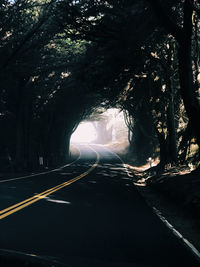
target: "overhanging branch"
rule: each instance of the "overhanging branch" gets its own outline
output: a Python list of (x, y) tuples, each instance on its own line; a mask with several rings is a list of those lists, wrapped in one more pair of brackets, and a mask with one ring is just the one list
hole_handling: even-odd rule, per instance
[(182, 39), (183, 34), (183, 30), (174, 22), (170, 16), (171, 15), (167, 13), (160, 1), (161, 0), (149, 0), (149, 2), (151, 6), (155, 12), (155, 13), (157, 17), (160, 21), (166, 30), (170, 33), (179, 41), (183, 40)]
[(192, 8), (196, 13), (199, 17), (200, 15), (200, 7), (197, 6), (194, 2), (195, 1), (189, 0), (189, 2)]

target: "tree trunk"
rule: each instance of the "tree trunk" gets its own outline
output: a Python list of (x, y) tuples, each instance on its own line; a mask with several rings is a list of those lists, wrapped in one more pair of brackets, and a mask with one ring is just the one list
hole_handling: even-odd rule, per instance
[(193, 81), (192, 58), (191, 49), (192, 51), (192, 40), (193, 24), (192, 20), (193, 14), (193, 9), (192, 5), (194, 1), (190, 0), (184, 0), (184, 7), (183, 14), (184, 12), (183, 21), (183, 26), (181, 30), (172, 20), (168, 18), (168, 13), (167, 13), (159, 0), (150, 0), (151, 4), (158, 17), (164, 26), (168, 31), (170, 33), (175, 37), (179, 45), (178, 51), (179, 71), (179, 77), (180, 81), (181, 93), (186, 111), (193, 130), (200, 150), (200, 128), (197, 120), (200, 116), (200, 104), (198, 99), (199, 97), (199, 93), (195, 91), (195, 87)]
[(158, 131), (157, 127), (155, 127), (155, 130), (158, 138), (160, 149), (160, 161), (159, 165), (161, 169), (164, 169), (165, 165), (169, 163), (169, 153), (168, 148), (167, 141), (164, 136), (163, 134)]
[(191, 52), (192, 42), (192, 28), (193, 30), (192, 17), (193, 11), (189, 0), (186, 0), (184, 7), (184, 33), (182, 38), (179, 42), (178, 56), (179, 66), (179, 73), (181, 89), (181, 93), (186, 111), (195, 135), (197, 142), (200, 148), (200, 129), (199, 124), (197, 118), (200, 118), (200, 105), (195, 92), (195, 87), (193, 81), (192, 58)]
[(190, 121), (187, 126), (187, 127), (182, 135), (182, 139), (179, 146), (179, 151), (181, 152), (180, 154), (180, 158), (179, 158), (181, 163), (185, 163), (188, 149), (190, 142), (193, 136), (193, 130), (191, 126)]
[(169, 92), (169, 101), (167, 111), (167, 122), (168, 132), (169, 150), (169, 160), (171, 164), (176, 164), (178, 160), (177, 151), (177, 138), (175, 122), (174, 102), (174, 89), (169, 76), (167, 79), (167, 84)]
[(17, 117), (16, 122), (17, 120), (16, 129), (16, 148), (15, 155), (16, 165), (16, 169), (20, 171), (23, 169), (24, 169), (24, 109), (25, 95), (24, 97), (25, 86), (23, 82), (23, 80), (19, 85), (18, 94), (17, 109), (16, 113)]

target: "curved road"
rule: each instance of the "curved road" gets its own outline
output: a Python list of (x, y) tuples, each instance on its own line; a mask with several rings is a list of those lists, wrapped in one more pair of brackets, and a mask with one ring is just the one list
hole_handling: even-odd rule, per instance
[(136, 267), (192, 267), (200, 265), (191, 252), (184, 247), (171, 233), (151, 210), (134, 186), (121, 161), (115, 154), (100, 146), (93, 145), (89, 147), (80, 144), (79, 148), (81, 152), (80, 158), (72, 164), (56, 171), (45, 174), (7, 181), (0, 183), (0, 266), (35, 266), (107, 267), (126, 267), (131, 266)]

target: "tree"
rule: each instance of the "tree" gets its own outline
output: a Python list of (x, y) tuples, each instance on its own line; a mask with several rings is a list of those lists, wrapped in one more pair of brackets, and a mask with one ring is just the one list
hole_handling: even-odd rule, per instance
[[(173, 7), (172, 3), (169, 4), (167, 9), (163, 6), (159, 0), (154, 1), (150, 1), (152, 6), (154, 9), (157, 16), (162, 23), (166, 30), (172, 34), (176, 39), (178, 43), (178, 51), (179, 73), (181, 93), (184, 103), (185, 108), (195, 134), (197, 142), (200, 148), (200, 128), (197, 123), (196, 119), (200, 114), (200, 107), (198, 99), (199, 97), (199, 91), (196, 91), (193, 75), (192, 48), (192, 38), (195, 27), (193, 20), (193, 16), (195, 12), (199, 14), (199, 9), (195, 5), (196, 1), (186, 0), (180, 5), (179, 1), (175, 2), (176, 6), (175, 7), (181, 23), (174, 23), (172, 17), (172, 13), (171, 9), (169, 9)], [(179, 3), (179, 5), (176, 4)]]

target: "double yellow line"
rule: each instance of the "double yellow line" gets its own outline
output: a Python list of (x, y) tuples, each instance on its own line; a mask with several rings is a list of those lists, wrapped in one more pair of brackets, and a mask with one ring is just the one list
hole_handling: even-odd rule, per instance
[(98, 163), (100, 158), (98, 153), (95, 151), (97, 155), (97, 159), (96, 161), (89, 170), (74, 178), (58, 185), (41, 193), (27, 199), (9, 207), (0, 211), (0, 219), (2, 219), (24, 208), (38, 201), (55, 192), (77, 181), (89, 174), (93, 169), (97, 167)]

